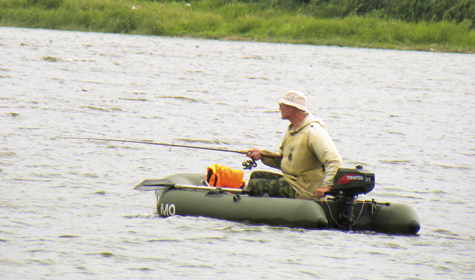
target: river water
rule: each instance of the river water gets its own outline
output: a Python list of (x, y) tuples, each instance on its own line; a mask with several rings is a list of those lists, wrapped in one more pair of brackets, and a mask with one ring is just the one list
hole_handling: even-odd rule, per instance
[[(261, 278), (276, 279), (473, 279), (475, 271), (474, 242), (474, 152), (475, 55), (348, 48), (303, 45), (239, 42), (9, 28), (0, 29), (0, 279), (189, 279), (257, 279)], [(351, 167), (358, 163), (375, 172), (377, 184), (374, 191), (360, 198), (409, 204), (418, 214), (422, 227), (417, 237), (324, 230), (307, 230), (246, 224), (199, 217), (181, 217), (159, 218), (156, 213), (154, 193), (133, 190), (143, 179), (156, 179), (181, 172), (205, 172), (207, 166), (216, 163), (238, 169), (245, 157), (238, 154), (127, 143), (68, 140), (55, 137), (86, 137), (137, 140), (242, 150), (256, 147), (277, 150), (288, 123), (280, 119), (278, 100), (289, 88), (308, 93), (310, 112), (323, 119), (343, 158), (345, 166)], [(258, 169), (270, 170), (259, 163)]]

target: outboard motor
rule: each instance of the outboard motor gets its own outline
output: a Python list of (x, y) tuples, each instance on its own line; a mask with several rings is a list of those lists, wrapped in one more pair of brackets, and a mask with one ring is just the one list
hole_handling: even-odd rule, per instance
[(373, 190), (375, 185), (375, 178), (374, 173), (370, 172), (364, 171), (362, 165), (357, 165), (355, 169), (349, 168), (339, 168), (334, 178), (334, 186), (330, 194), (335, 197), (335, 201), (337, 202), (340, 222), (347, 225), (347, 226), (350, 231), (353, 223), (353, 210), (356, 197), (361, 194), (367, 194)]

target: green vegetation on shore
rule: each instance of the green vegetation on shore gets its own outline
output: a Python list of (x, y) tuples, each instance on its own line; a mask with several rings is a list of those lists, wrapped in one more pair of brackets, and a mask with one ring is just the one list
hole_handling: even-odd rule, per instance
[[(0, 26), (120, 33), (166, 36), (199, 37), (204, 38), (234, 40), (253, 40), (257, 41), (378, 48), (383, 48), (475, 53), (475, 7), (474, 0), (336, 0), (250, 0), (246, 1), (224, 0), (166, 1), (136, 0), (0, 0)], [(418, 5), (423, 2), (435, 5)]]

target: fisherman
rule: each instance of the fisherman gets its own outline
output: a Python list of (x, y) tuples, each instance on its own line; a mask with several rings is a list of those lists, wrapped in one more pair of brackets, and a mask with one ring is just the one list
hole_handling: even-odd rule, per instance
[[(325, 128), (322, 119), (314, 118), (311, 113), (307, 112), (307, 98), (303, 93), (296, 91), (287, 91), (280, 101), (279, 106), (281, 113), (281, 118), (289, 120), (290, 124), (286, 132), (278, 154), (263, 150), (251, 149), (246, 155), (254, 160), (261, 160), (264, 164), (281, 170), (282, 174), (264, 171), (255, 171), (251, 174), (247, 187), (250, 196), (261, 196), (267, 194), (271, 197), (283, 197), (303, 199), (323, 198), (333, 187), (333, 179), (337, 171), (342, 165), (342, 158)], [(271, 157), (266, 155), (277, 155), (277, 157)]]

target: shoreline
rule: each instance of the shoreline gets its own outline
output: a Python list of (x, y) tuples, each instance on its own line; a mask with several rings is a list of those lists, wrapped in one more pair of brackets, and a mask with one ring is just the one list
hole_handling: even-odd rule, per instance
[(0, 11), (0, 26), (8, 27), (31, 28), (91, 32), (162, 36), (184, 38), (196, 38), (232, 41), (302, 44), (346, 47), (460, 53), (475, 54), (475, 31), (468, 20), (458, 23), (445, 21), (437, 22), (423, 22), (414, 23), (392, 19), (384, 19), (368, 16), (351, 16), (343, 18), (318, 18), (295, 12), (273, 8), (257, 10), (253, 4), (236, 3), (232, 5), (212, 5), (207, 1), (199, 1), (191, 3), (179, 2), (162, 2), (136, 1), (138, 4), (123, 0), (98, 2), (93, 0), (69, 0), (66, 4), (59, 0), (57, 6), (53, 8), (38, 4), (30, 4), (26, 1), (3, 0), (3, 11)]

